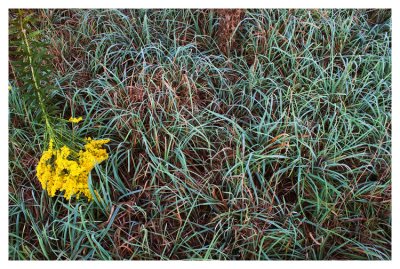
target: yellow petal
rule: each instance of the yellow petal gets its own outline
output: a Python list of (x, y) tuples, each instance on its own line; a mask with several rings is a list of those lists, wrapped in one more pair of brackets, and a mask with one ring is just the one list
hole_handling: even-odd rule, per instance
[(78, 123), (83, 120), (82, 117), (77, 118), (71, 117), (68, 121), (72, 123)]

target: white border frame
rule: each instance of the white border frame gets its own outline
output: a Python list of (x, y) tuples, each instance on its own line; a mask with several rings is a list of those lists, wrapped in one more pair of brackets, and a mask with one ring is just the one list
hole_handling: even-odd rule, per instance
[[(248, 0), (192, 0), (186, 1), (148, 0), (144, 1), (132, 0), (114, 0), (110, 1), (98, 0), (71, 0), (67, 1), (33, 0), (29, 1), (15, 0), (2, 0), (0, 4), (1, 36), (2, 43), (0, 56), (1, 62), (2, 86), (0, 90), (0, 117), (1, 125), (0, 136), (4, 147), (1, 151), (1, 191), (1, 240), (0, 249), (1, 257), (0, 262), (8, 268), (20, 268), (29, 267), (38, 268), (59, 266), (63, 267), (88, 266), (85, 262), (73, 261), (67, 262), (43, 261), (38, 262), (22, 261), (8, 261), (8, 63), (8, 18), (8, 8), (15, 8), (276, 8), (392, 8), (392, 74), (399, 74), (392, 77), (392, 179), (399, 178), (399, 171), (400, 141), (394, 138), (400, 137), (400, 124), (399, 81), (400, 73), (399, 66), (400, 52), (399, 31), (400, 9), (396, 6), (397, 0), (377, 0), (373, 1), (369, 0), (279, 0), (274, 2), (266, 0), (262, 1)], [(399, 215), (400, 211), (398, 194), (400, 193), (398, 180), (392, 180), (392, 261), (275, 261), (271, 262), (259, 261), (243, 261), (239, 262), (207, 261), (191, 262), (173, 261), (163, 262), (162, 266), (169, 268), (185, 268), (189, 266), (194, 268), (219, 267), (242, 268), (243, 266), (256, 267), (264, 267), (269, 265), (286, 267), (301, 266), (309, 268), (336, 268), (340, 266), (374, 268), (381, 266), (392, 268), (400, 268), (399, 261)], [(107, 262), (103, 261), (94, 261), (89, 264), (94, 267), (109, 266), (133, 266), (137, 267), (146, 266), (160, 266), (160, 262), (152, 261), (137, 261), (133, 263), (124, 261)]]

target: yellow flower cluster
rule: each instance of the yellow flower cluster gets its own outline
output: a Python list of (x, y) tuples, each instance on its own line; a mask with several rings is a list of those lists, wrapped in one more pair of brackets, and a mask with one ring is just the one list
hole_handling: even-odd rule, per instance
[(77, 118), (71, 117), (70, 118), (68, 121), (72, 123), (78, 123), (83, 120), (82, 117)]
[(101, 147), (111, 140), (93, 140), (87, 137), (84, 149), (76, 153), (66, 146), (62, 147), (58, 150), (54, 148), (54, 144), (51, 139), (48, 150), (44, 152), (36, 168), (37, 176), (41, 184), (43, 189), (47, 190), (50, 197), (54, 197), (57, 191), (64, 191), (64, 196), (68, 201), (75, 193), (78, 199), (81, 194), (86, 196), (90, 201), (92, 198), (88, 184), (88, 176), (90, 172), (96, 164), (100, 163), (108, 158), (107, 151)]

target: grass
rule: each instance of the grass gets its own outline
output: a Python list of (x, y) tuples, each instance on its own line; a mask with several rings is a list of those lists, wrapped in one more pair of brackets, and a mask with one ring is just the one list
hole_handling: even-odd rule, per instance
[(84, 116), (84, 121), (73, 131), (78, 135), (112, 139), (108, 147), (109, 159), (94, 170), (89, 178), (92, 188), (98, 191), (102, 198), (89, 202), (84, 198), (67, 202), (61, 195), (50, 199), (35, 176), (35, 166), (45, 148), (44, 133), (36, 108), (27, 106), (17, 86), (18, 79), (10, 74), (9, 113), (9, 260), (68, 259), (88, 260), (153, 259), (288, 260), (354, 259), (391, 260), (391, 27), (390, 10), (247, 10), (231, 25), (228, 37), (217, 30), (227, 20), (226, 13), (208, 10), (39, 10), (40, 27), (51, 45), (48, 50), (54, 57), (54, 90), (48, 94), (48, 101), (58, 108), (57, 117)]

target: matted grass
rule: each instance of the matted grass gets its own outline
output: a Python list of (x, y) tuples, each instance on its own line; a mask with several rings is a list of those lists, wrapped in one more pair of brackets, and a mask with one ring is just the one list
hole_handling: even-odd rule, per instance
[[(54, 90), (47, 99), (58, 107), (58, 117), (83, 116), (84, 120), (75, 131), (78, 135), (112, 139), (108, 147), (110, 158), (95, 169), (89, 178), (92, 188), (98, 191), (102, 198), (89, 202), (84, 198), (67, 202), (61, 195), (50, 199), (35, 175), (35, 167), (45, 147), (44, 130), (37, 115), (37, 108), (26, 106), (16, 84), (18, 79), (9, 74), (13, 88), (9, 93), (9, 260), (36, 259), (192, 259), (385, 259), (391, 258), (391, 11), (340, 10), (245, 10), (234, 22), (226, 20), (226, 14), (208, 10), (36, 10), (41, 19), (41, 28), (52, 45), (48, 50), (54, 57)], [(224, 32), (218, 32), (218, 26), (226, 22), (233, 24)]]

